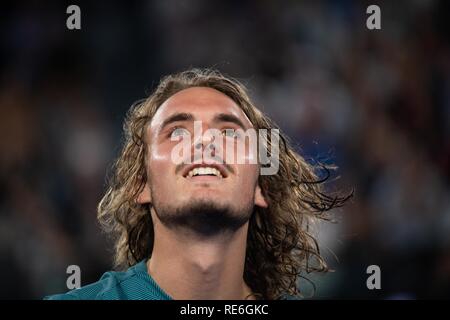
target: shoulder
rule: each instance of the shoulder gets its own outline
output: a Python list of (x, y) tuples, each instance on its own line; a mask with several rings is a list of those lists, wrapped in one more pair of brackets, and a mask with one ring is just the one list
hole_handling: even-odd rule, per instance
[(131, 267), (127, 271), (123, 272), (110, 271), (103, 274), (101, 278), (96, 282), (68, 292), (67, 293), (51, 295), (44, 298), (46, 300), (118, 300), (135, 299), (140, 297), (133, 297), (134, 292), (141, 292), (145, 290), (145, 286), (147, 286), (145, 277), (146, 273), (146, 266), (144, 261), (143, 261)]

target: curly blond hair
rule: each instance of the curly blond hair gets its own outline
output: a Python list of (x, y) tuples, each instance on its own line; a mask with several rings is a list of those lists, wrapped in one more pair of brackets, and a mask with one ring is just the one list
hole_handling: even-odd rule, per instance
[[(284, 135), (280, 132), (279, 171), (274, 175), (259, 175), (259, 183), (263, 194), (268, 202), (268, 208), (255, 207), (249, 222), (244, 279), (254, 293), (265, 299), (279, 299), (287, 295), (296, 296), (301, 294), (297, 281), (304, 273), (328, 271), (327, 266), (320, 253), (318, 244), (310, 228), (316, 220), (329, 219), (328, 210), (341, 206), (352, 194), (346, 196), (326, 195), (323, 191), (323, 183), (326, 179), (318, 179), (314, 166), (306, 162), (304, 158), (294, 151)], [(237, 80), (227, 77), (216, 71), (208, 69), (193, 69), (164, 77), (150, 98), (135, 103), (129, 110), (124, 125), (125, 140), (123, 148), (112, 169), (107, 191), (98, 206), (98, 218), (105, 231), (112, 235), (115, 243), (115, 267), (123, 269), (151, 256), (153, 247), (154, 234), (149, 205), (143, 205), (136, 202), (136, 198), (143, 188), (147, 180), (145, 161), (147, 148), (144, 138), (145, 128), (163, 102), (179, 91), (193, 87), (206, 87), (216, 89), (231, 98), (244, 112), (252, 123), (255, 129), (272, 129), (277, 128), (273, 122), (253, 105), (244, 86)]]

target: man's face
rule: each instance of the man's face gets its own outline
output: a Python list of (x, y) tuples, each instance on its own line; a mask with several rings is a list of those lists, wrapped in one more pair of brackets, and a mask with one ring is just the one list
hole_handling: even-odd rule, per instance
[[(151, 203), (159, 216), (164, 223), (164, 215), (181, 215), (194, 207), (198, 212), (203, 206), (212, 216), (215, 211), (210, 208), (218, 208), (229, 215), (246, 220), (255, 205), (263, 207), (268, 206), (258, 185), (259, 165), (246, 162), (245, 164), (226, 163), (226, 148), (222, 149), (219, 153), (224, 163), (215, 163), (209, 166), (215, 168), (214, 174), (198, 167), (208, 167), (204, 160), (194, 159), (194, 150), (209, 148), (213, 151), (216, 146), (211, 135), (203, 134), (198, 140), (194, 135), (194, 121), (201, 121), (202, 132), (211, 129), (216, 129), (223, 133), (224, 146), (226, 139), (236, 139), (228, 135), (227, 129), (239, 129), (246, 130), (253, 127), (251, 123), (240, 107), (229, 97), (214, 89), (202, 87), (195, 87), (180, 91), (169, 98), (159, 108), (148, 127), (146, 134), (146, 141), (148, 145), (147, 164), (147, 172), (148, 180), (144, 189), (138, 198), (138, 203)], [(190, 148), (192, 156), (187, 156), (184, 163), (174, 163), (172, 155), (173, 148), (179, 143), (178, 138), (190, 135), (192, 142)], [(195, 217), (184, 217), (184, 221), (188, 220)], [(186, 164), (190, 159), (192, 164)]]

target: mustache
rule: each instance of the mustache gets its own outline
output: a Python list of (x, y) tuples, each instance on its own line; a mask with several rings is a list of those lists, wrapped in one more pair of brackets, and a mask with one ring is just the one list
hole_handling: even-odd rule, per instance
[[(202, 157), (197, 157), (197, 158), (192, 161), (193, 162), (187, 163), (183, 162), (177, 165), (175, 169), (175, 173), (177, 174), (188, 165), (192, 164), (193, 163), (204, 163), (198, 161), (203, 160)], [(226, 163), (221, 159), (217, 157), (213, 158), (215, 159), (210, 159), (215, 161), (216, 162), (212, 162), (225, 166), (223, 167), (230, 173), (234, 174), (235, 171), (232, 166)]]

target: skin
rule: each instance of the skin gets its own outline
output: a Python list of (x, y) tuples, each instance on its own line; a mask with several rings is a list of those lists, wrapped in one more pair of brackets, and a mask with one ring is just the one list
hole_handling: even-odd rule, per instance
[[(146, 141), (148, 145), (147, 164), (147, 173), (149, 178), (137, 201), (142, 204), (153, 203), (163, 204), (178, 208), (195, 201), (206, 201), (233, 208), (237, 212), (253, 206), (268, 207), (258, 184), (259, 166), (255, 164), (229, 164), (222, 168), (226, 174), (226, 178), (206, 177), (187, 178), (183, 174), (186, 170), (187, 165), (178, 166), (171, 159), (172, 148), (179, 142), (170, 139), (175, 127), (184, 129), (177, 129), (175, 135), (183, 135), (189, 131), (193, 136), (193, 121), (202, 121), (202, 131), (213, 128), (218, 130), (243, 128), (233, 122), (217, 120), (217, 114), (229, 114), (240, 120), (245, 130), (254, 127), (239, 106), (230, 98), (217, 90), (201, 87), (195, 87), (180, 91), (172, 96), (161, 105), (147, 128)], [(152, 255), (147, 264), (149, 273), (163, 290), (175, 299), (243, 299), (251, 293), (243, 278), (248, 227), (248, 221), (235, 232), (219, 235), (205, 239), (197, 236), (188, 230), (175, 230), (164, 225), (158, 218), (153, 207), (151, 211), (154, 227), (155, 239)], [(178, 113), (189, 113), (193, 119), (178, 121), (161, 128), (163, 122)], [(197, 147), (209, 147), (213, 137), (205, 135), (200, 140), (192, 143), (192, 151)], [(225, 135), (222, 139), (235, 139)]]

